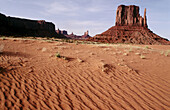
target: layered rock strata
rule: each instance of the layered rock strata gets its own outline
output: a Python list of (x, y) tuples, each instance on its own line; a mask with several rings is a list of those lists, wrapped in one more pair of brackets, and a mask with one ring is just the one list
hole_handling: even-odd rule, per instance
[(170, 43), (168, 40), (161, 37), (152, 32), (148, 27), (147, 22), (146, 12), (146, 8), (145, 7), (144, 13), (144, 17), (140, 16), (139, 11), (139, 7), (134, 5), (127, 6), (123, 5), (121, 5), (117, 7), (116, 18), (115, 26), (112, 27), (106, 31), (93, 37), (88, 39), (88, 41), (92, 41), (110, 43), (124, 43), (143, 44), (151, 44), (149, 45), (156, 44), (170, 44)]
[(117, 8), (116, 15), (116, 21), (115, 25), (118, 26), (140, 26), (147, 27), (146, 14), (146, 7), (144, 13), (144, 19), (141, 15), (140, 17), (139, 11), (139, 7), (134, 5), (127, 6), (123, 5), (121, 5)]

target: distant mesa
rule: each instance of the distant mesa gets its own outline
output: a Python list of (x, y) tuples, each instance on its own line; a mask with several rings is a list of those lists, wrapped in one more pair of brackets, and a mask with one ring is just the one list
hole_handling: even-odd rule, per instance
[(89, 33), (88, 29), (85, 33), (84, 31), (84, 35), (80, 35), (79, 37), (79, 35), (75, 35), (73, 32), (70, 34), (68, 34), (66, 30), (62, 30), (58, 29), (57, 31), (56, 29), (57, 34), (61, 34), (67, 37), (67, 38), (74, 39), (87, 39), (91, 37), (89, 34)]
[(5, 16), (5, 15), (0, 13), (0, 35), (13, 36), (27, 36), (44, 37), (51, 37), (64, 38), (65, 36), (57, 34), (55, 31), (55, 25), (51, 22), (47, 22), (44, 20), (33, 20), (17, 18), (13, 17)]
[(144, 17), (140, 16), (139, 11), (139, 7), (134, 5), (127, 6), (123, 5), (119, 5), (116, 12), (116, 19), (115, 26), (112, 27), (106, 31), (93, 37), (88, 39), (88, 41), (92, 41), (110, 43), (124, 43), (143, 44), (151, 44), (149, 45), (156, 44), (170, 44), (170, 42), (166, 39), (159, 36), (155, 34), (148, 28), (147, 21), (146, 13), (146, 9), (145, 7), (144, 13)]

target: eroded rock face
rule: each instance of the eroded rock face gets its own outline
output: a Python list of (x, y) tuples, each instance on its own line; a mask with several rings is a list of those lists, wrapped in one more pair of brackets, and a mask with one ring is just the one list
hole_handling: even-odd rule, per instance
[(143, 44), (151, 44), (149, 45), (156, 44), (170, 44), (170, 43), (168, 40), (161, 37), (152, 32), (148, 27), (147, 23), (146, 12), (146, 8), (144, 11), (144, 17), (140, 16), (139, 11), (139, 7), (134, 5), (127, 6), (123, 5), (119, 5), (117, 9), (115, 26), (112, 27), (106, 31), (93, 37), (88, 39), (88, 41), (102, 42), (109, 43), (124, 43)]
[(134, 5), (127, 6), (123, 5), (121, 5), (117, 8), (116, 17), (116, 21), (115, 25), (118, 26), (142, 26), (147, 27), (146, 16), (146, 8), (145, 10), (144, 19), (141, 15), (140, 17), (139, 11), (139, 7)]
[(31, 20), (18, 18), (12, 17), (8, 17), (2, 14), (0, 14), (0, 35), (17, 36), (32, 36), (49, 37), (62, 37), (58, 35), (55, 31), (55, 26), (54, 24), (50, 22), (46, 22), (43, 20)]

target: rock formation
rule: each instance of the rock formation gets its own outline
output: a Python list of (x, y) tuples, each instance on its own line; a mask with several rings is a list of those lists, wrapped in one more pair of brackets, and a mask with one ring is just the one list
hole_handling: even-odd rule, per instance
[(81, 36), (82, 39), (92, 38), (91, 37), (89, 34), (89, 33), (88, 29), (85, 33), (84, 31), (84, 35)]
[(57, 31), (56, 29), (57, 34), (68, 35), (67, 31), (65, 30), (60, 30), (59, 27)]
[(120, 5), (118, 8), (116, 13), (117, 13), (116, 17), (116, 21), (115, 25), (118, 26), (140, 26), (147, 27), (146, 14), (146, 9), (145, 7), (144, 15), (144, 19), (141, 15), (140, 17), (139, 11), (139, 7), (134, 5), (127, 6), (123, 5)]
[(65, 36), (70, 39), (86, 39), (92, 37), (89, 35), (89, 31), (87, 30), (88, 31), (84, 32), (84, 35), (75, 35), (72, 31), (72, 33), (68, 35), (67, 32), (68, 31), (58, 29), (58, 30), (55, 31), (60, 35), (60, 34)]
[(148, 28), (146, 15), (146, 9), (145, 7), (144, 14), (144, 27), (147, 27)]
[(37, 36), (44, 37), (64, 37), (60, 35), (58, 35), (55, 31), (55, 25), (53, 23), (44, 21), (45, 20), (31, 20), (18, 18), (12, 17), (8, 17), (0, 13), (0, 35), (15, 36), (35, 36), (39, 37)]
[(140, 16), (139, 11), (139, 7), (134, 5), (127, 6), (123, 5), (121, 5), (117, 7), (116, 18), (115, 26), (112, 27), (106, 31), (101, 34), (100, 34), (88, 39), (90, 41), (102, 42), (113, 43), (127, 43), (144, 44), (170, 44), (170, 43), (168, 40), (161, 37), (155, 34), (148, 28), (147, 21), (146, 13), (146, 9), (145, 7), (144, 13), (144, 17)]

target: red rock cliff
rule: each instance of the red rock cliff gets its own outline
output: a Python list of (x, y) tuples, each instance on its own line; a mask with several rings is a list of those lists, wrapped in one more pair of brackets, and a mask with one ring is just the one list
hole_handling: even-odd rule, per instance
[(57, 34), (55, 31), (55, 26), (54, 24), (50, 22), (46, 22), (43, 20), (31, 20), (18, 18), (12, 17), (8, 17), (2, 14), (0, 14), (0, 35), (17, 36), (32, 36), (49, 37), (62, 37), (62, 36)]
[(118, 26), (140, 26), (147, 27), (146, 14), (146, 8), (144, 14), (144, 19), (141, 15), (140, 17), (139, 11), (139, 7), (134, 5), (127, 6), (123, 5), (121, 5), (117, 8), (116, 17), (116, 21), (115, 25)]

